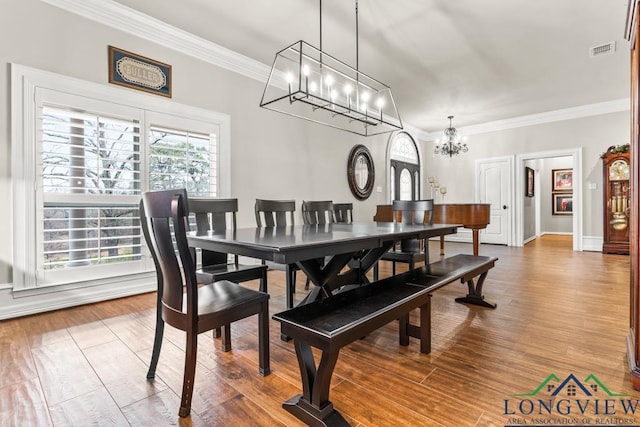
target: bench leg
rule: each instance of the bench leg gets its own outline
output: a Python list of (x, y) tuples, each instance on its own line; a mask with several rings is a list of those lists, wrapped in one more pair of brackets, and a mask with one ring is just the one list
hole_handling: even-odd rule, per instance
[(408, 346), (410, 342), (409, 337), (409, 328), (410, 324), (409, 323), (409, 314), (401, 316), (398, 320), (399, 320), (399, 345), (404, 346)]
[(408, 346), (409, 344), (410, 337), (418, 338), (420, 341), (420, 353), (429, 354), (431, 350), (431, 324), (430, 320), (431, 314), (431, 294), (429, 294), (429, 298), (423, 306), (419, 307), (420, 313), (420, 322), (419, 326), (413, 325), (409, 322), (409, 314), (399, 317), (399, 344), (403, 346)]
[(349, 426), (348, 422), (344, 419), (340, 413), (333, 408), (333, 404), (328, 400), (331, 377), (337, 361), (339, 350), (333, 351), (323, 351), (318, 367), (316, 367), (311, 348), (308, 344), (294, 340), (295, 347), (302, 380), (303, 394), (294, 396), (283, 404), (283, 408), (310, 426)]
[(474, 284), (473, 278), (469, 278), (466, 282), (468, 287), (468, 292), (467, 296), (463, 297), (456, 298), (455, 301), (461, 303), (466, 303), (485, 307), (490, 308), (496, 308), (498, 304), (485, 300), (482, 294), (482, 288), (486, 277), (488, 273), (488, 270), (479, 276), (477, 284)]
[(430, 293), (427, 303), (420, 307), (420, 352), (428, 355), (431, 351), (431, 297), (432, 295)]

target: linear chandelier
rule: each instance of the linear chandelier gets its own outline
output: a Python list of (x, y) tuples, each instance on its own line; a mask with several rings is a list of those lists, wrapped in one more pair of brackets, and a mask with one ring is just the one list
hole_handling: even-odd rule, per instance
[(356, 68), (351, 67), (322, 51), (322, 0), (320, 0), (320, 49), (316, 48), (302, 40), (296, 42), (277, 53), (260, 103), (262, 107), (331, 127), (366, 136), (392, 132), (403, 128), (390, 87), (359, 71), (358, 64), (358, 0), (355, 1), (356, 28)]
[(436, 142), (436, 146), (434, 150), (434, 154), (441, 154), (447, 156), (452, 157), (461, 153), (465, 153), (469, 150), (467, 144), (463, 142), (467, 140), (466, 136), (462, 136), (452, 125), (452, 120), (455, 116), (448, 116), (450, 123), (448, 128), (444, 129), (443, 133), (444, 137), (443, 140), (437, 139)]

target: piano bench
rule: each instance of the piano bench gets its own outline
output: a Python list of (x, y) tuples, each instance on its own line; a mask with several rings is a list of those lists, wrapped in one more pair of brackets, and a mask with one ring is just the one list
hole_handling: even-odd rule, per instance
[[(430, 300), (432, 292), (450, 283), (460, 280), (469, 285), (469, 294), (455, 301), (495, 308), (495, 304), (485, 301), (481, 293), (483, 284), (488, 272), (494, 265), (497, 258), (466, 255), (457, 255), (410, 271), (338, 293), (325, 299), (302, 305), (274, 315), (273, 319), (281, 323), (281, 333), (293, 339), (303, 383), (303, 394), (295, 396), (283, 404), (283, 408), (309, 425), (350, 425), (334, 408), (328, 397), (332, 374), (341, 348), (358, 339), (395, 320), (400, 319), (399, 334), (400, 345), (409, 345), (409, 337), (420, 338), (420, 352), (427, 353), (431, 351), (430, 310)], [(412, 325), (409, 321), (409, 313), (416, 308), (420, 308), (420, 325)], [(310, 347), (316, 347), (322, 351), (322, 356), (317, 367)], [(478, 276), (478, 284), (474, 286), (473, 279)]]

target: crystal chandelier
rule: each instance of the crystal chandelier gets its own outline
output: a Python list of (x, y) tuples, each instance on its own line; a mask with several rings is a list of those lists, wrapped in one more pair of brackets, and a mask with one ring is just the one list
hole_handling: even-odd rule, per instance
[(356, 31), (356, 68), (351, 67), (322, 51), (322, 0), (320, 0), (320, 50), (301, 40), (296, 42), (277, 53), (260, 103), (261, 107), (314, 122), (365, 136), (391, 132), (404, 129), (393, 98), (390, 87), (359, 71), (358, 66), (358, 0), (355, 1)]
[(435, 154), (441, 154), (447, 156), (452, 157), (461, 153), (466, 153), (468, 150), (468, 145), (462, 141), (466, 141), (466, 136), (464, 137), (458, 133), (457, 129), (452, 126), (452, 120), (455, 116), (448, 116), (450, 123), (449, 127), (443, 130), (444, 137), (443, 140), (437, 139), (434, 151)]

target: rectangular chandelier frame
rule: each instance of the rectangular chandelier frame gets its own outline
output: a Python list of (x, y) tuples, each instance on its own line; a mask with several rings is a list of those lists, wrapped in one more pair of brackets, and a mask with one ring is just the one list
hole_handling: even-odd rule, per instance
[(260, 104), (262, 107), (317, 123), (365, 136), (381, 134), (395, 131), (403, 128), (390, 87), (327, 54), (305, 42), (300, 40), (285, 48), (276, 54)]

